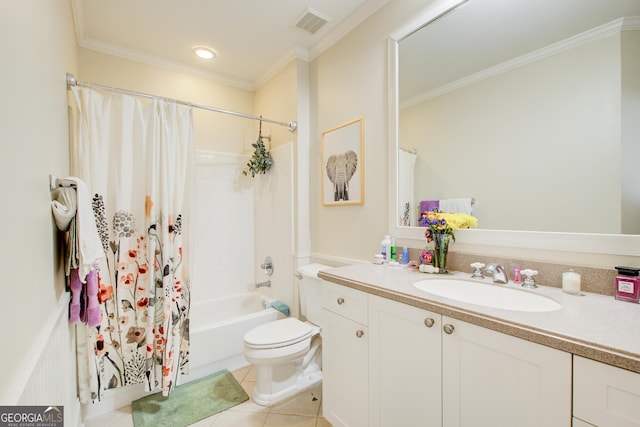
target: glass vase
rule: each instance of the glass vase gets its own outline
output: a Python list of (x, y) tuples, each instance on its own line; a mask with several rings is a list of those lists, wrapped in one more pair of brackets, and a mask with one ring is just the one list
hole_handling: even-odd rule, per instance
[(439, 268), (439, 274), (447, 274), (448, 272), (447, 261), (448, 249), (452, 234), (446, 233), (433, 233), (433, 238), (435, 243), (434, 256), (434, 266)]

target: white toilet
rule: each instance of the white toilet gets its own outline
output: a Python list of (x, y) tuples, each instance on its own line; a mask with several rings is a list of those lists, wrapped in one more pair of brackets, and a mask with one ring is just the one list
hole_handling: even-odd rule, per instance
[(320, 332), (322, 307), (321, 302), (321, 280), (317, 276), (318, 272), (331, 267), (320, 264), (309, 264), (298, 269), (300, 306), (301, 314), (307, 318), (306, 323), (291, 317), (264, 324), (247, 332), (244, 337), (244, 354), (246, 359), (256, 367), (257, 374), (256, 385), (253, 392), (253, 401), (260, 405), (270, 406), (319, 383), (322, 379), (321, 344)]

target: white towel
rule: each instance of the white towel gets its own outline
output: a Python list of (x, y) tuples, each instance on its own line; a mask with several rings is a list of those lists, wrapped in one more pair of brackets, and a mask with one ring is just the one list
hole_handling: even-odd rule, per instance
[(76, 213), (77, 203), (76, 193), (73, 188), (65, 187), (56, 189), (54, 196), (55, 198), (52, 202), (52, 209), (57, 228), (62, 231), (66, 231), (69, 227), (69, 225)]
[(65, 179), (75, 182), (76, 186), (77, 204), (76, 222), (78, 247), (79, 275), (81, 281), (85, 283), (87, 275), (98, 259), (102, 258), (105, 256), (100, 237), (98, 233), (88, 188), (85, 182), (76, 177), (68, 177)]
[(457, 213), (463, 213), (471, 215), (473, 211), (473, 198), (458, 198), (456, 199), (444, 199), (440, 200), (439, 204), (439, 208), (441, 212)]

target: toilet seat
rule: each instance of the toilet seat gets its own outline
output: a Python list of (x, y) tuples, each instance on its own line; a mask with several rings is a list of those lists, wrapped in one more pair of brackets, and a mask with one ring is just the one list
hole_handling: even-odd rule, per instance
[(266, 349), (284, 347), (292, 345), (310, 338), (317, 331), (312, 326), (302, 322), (295, 318), (287, 318), (264, 324), (253, 329), (246, 333), (244, 337), (245, 345), (250, 348), (257, 349)]

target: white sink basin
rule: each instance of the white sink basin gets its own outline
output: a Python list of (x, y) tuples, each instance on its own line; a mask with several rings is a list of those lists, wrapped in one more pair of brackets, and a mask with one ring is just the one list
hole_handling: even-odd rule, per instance
[(495, 308), (515, 311), (542, 312), (552, 311), (560, 309), (561, 305), (549, 298), (529, 292), (471, 281), (456, 279), (437, 278), (419, 281), (413, 284), (418, 289), (425, 292), (463, 302)]

